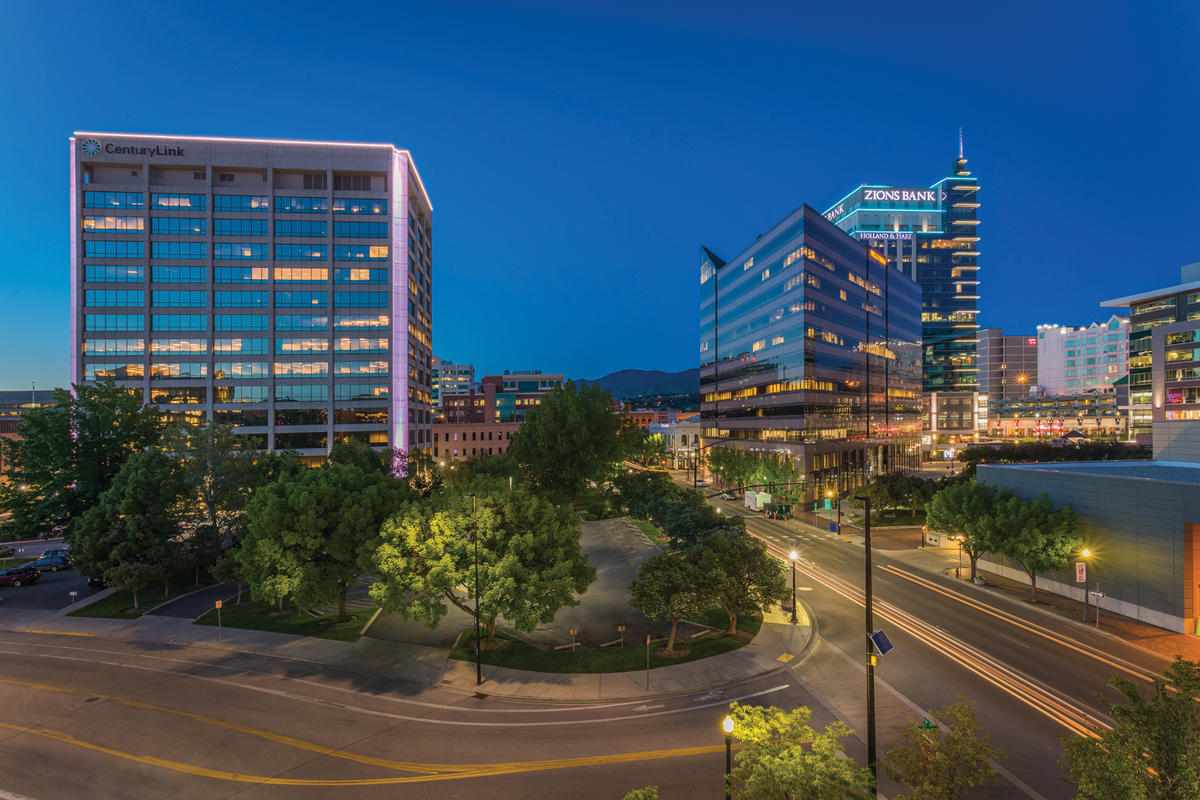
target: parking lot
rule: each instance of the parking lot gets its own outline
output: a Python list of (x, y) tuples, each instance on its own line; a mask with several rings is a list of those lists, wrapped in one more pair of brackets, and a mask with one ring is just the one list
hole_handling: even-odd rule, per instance
[[(100, 591), (88, 586), (86, 578), (74, 569), (57, 572), (44, 571), (35, 584), (18, 587), (0, 585), (0, 613), (9, 608), (48, 610), (59, 610), (71, 606), (71, 591), (77, 591), (76, 603)], [(48, 549), (62, 546), (61, 540), (12, 545), (16, 551), (12, 558), (35, 558)]]

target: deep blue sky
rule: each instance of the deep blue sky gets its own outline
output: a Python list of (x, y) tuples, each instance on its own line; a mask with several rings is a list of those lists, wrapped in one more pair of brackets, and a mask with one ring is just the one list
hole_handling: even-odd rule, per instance
[(68, 369), (67, 138), (73, 130), (388, 141), (411, 150), (434, 203), (434, 338), (436, 354), (492, 371), (528, 367), (592, 378), (620, 368), (683, 369), (696, 364), (698, 245), (730, 257), (802, 201), (822, 209), (861, 182), (926, 186), (948, 172), (962, 125), (970, 167), (981, 180), (981, 323), (1020, 334), (1045, 321), (1079, 325), (1103, 316), (1099, 300), (1175, 282), (1179, 264), (1200, 259), (1200, 171), (1197, 167), (1200, 3), (970, 3), (534, 3), (387, 3), (368, 13), (349, 3), (6, 3), (0, 8), (1, 228), (6, 245), (0, 256), (0, 388), (62, 385)]

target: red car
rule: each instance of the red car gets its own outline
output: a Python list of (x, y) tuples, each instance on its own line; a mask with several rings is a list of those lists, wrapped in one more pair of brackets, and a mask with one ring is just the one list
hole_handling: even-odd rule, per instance
[(34, 583), (41, 575), (40, 571), (35, 568), (24, 566), (20, 566), (0, 572), (0, 586), (7, 585), (18, 587)]

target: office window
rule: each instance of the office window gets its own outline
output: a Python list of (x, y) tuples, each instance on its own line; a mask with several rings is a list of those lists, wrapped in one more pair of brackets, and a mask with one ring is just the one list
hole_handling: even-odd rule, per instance
[(334, 307), (387, 307), (389, 304), (387, 292), (334, 292)]
[(214, 267), (214, 282), (219, 283), (266, 283), (269, 279), (269, 267)]
[[(275, 445), (278, 450), (326, 449), (328, 437), (327, 432), (320, 431), (310, 432), (292, 432), (277, 432), (275, 436)], [(298, 398), (285, 398), (289, 400)]]
[(201, 362), (161, 363), (151, 362), (151, 380), (170, 379), (194, 379), (207, 377), (207, 363)]
[(275, 225), (275, 236), (298, 237), (326, 237), (328, 232), (327, 223), (323, 221), (305, 220), (276, 220)]
[(275, 259), (279, 261), (318, 260), (323, 260), (327, 258), (328, 250), (326, 246), (322, 245), (296, 244), (275, 244)]
[(207, 396), (206, 387), (152, 387), (150, 391), (152, 404), (202, 404), (206, 402)]
[(207, 243), (195, 242), (169, 242), (153, 241), (152, 246), (152, 256), (156, 259), (202, 259), (207, 258)]
[(144, 195), (140, 192), (107, 192), (85, 191), (84, 196), (84, 208), (122, 209), (144, 209)]
[[(266, 403), (269, 396), (269, 387), (262, 385), (241, 386), (217, 385), (214, 389), (214, 403)], [(266, 424), (265, 420), (258, 424)]]
[(264, 291), (215, 291), (214, 296), (214, 307), (245, 307), (266, 308), (268, 304), (268, 293)]
[(366, 192), (371, 191), (372, 181), (372, 176), (368, 175), (334, 175), (334, 191), (361, 191)]
[[(267, 426), (267, 411), (250, 409), (221, 409), (214, 410), (213, 417), (215, 423), (237, 426)], [(240, 388), (265, 388), (267, 387), (236, 387)]]
[(143, 364), (111, 363), (84, 363), (84, 380), (93, 381), (110, 379), (119, 380), (138, 380), (144, 377), (144, 368)]
[(327, 410), (323, 408), (311, 408), (309, 409), (291, 409), (278, 411), (275, 415), (275, 426), (304, 425), (327, 425), (328, 415)]
[(179, 354), (202, 355), (207, 353), (207, 339), (203, 338), (153, 338), (150, 351), (154, 354)]
[(334, 268), (334, 281), (340, 283), (356, 283), (379, 284), (387, 283), (389, 278), (389, 270), (385, 268)]
[(213, 355), (265, 355), (268, 351), (268, 340), (264, 338), (254, 338), (235, 337), (231, 338), (217, 338), (213, 340)]
[(157, 331), (207, 331), (207, 317), (203, 315), (156, 315), (152, 315), (152, 330)]
[(335, 400), (343, 401), (387, 399), (389, 395), (389, 389), (388, 384), (374, 383), (372, 384), (351, 384), (335, 385)]
[(84, 340), (83, 352), (84, 356), (142, 356), (145, 351), (145, 339), (93, 339), (89, 338)]
[(143, 266), (87, 265), (85, 269), (85, 281), (96, 283), (128, 283), (141, 282), (144, 277), (144, 270)]
[(325, 360), (315, 362), (275, 362), (275, 377), (324, 377), (328, 375), (330, 365)]
[(217, 219), (214, 223), (214, 234), (220, 236), (256, 236), (263, 237), (267, 236), (267, 219)]
[(388, 407), (370, 407), (368, 408), (334, 408), (334, 424), (386, 424), (388, 419)]
[(117, 331), (142, 331), (144, 327), (144, 318), (141, 314), (131, 315), (97, 315), (87, 314), (85, 318), (85, 330), (98, 332)]
[(214, 330), (225, 331), (269, 331), (269, 319), (266, 315), (248, 314), (237, 314), (233, 315), (215, 315)]
[(269, 377), (269, 362), (215, 362), (213, 366), (213, 378), (219, 380), (265, 378)]
[(276, 196), (274, 205), (276, 213), (328, 213), (329, 205), (327, 198), (311, 197), (298, 197)]
[(341, 376), (374, 375), (384, 376), (389, 374), (389, 366), (387, 361), (381, 360), (374, 361), (335, 361), (334, 375)]
[(144, 292), (133, 290), (85, 290), (85, 305), (89, 307), (119, 307), (142, 306), (144, 302)]
[(384, 199), (354, 198), (333, 198), (333, 210), (335, 214), (374, 215), (386, 215), (388, 211), (388, 201)]
[(139, 232), (144, 231), (144, 217), (138, 216), (84, 216), (82, 222), (83, 230), (90, 232), (96, 231), (111, 232)]
[(200, 308), (207, 307), (207, 292), (202, 290), (154, 290), (153, 295), (153, 305), (157, 307), (189, 307)]
[(328, 352), (328, 340), (321, 338), (286, 338), (275, 340), (275, 354), (309, 353), (314, 352)]
[(94, 258), (144, 258), (144, 244), (140, 241), (117, 241), (89, 240), (85, 244), (85, 257)]
[(328, 400), (328, 385), (280, 384), (275, 386), (275, 398), (277, 402), (323, 402)]
[(303, 175), (303, 188), (307, 190), (323, 190), (327, 188), (327, 173), (307, 173)]
[(154, 266), (152, 270), (152, 280), (157, 283), (205, 283), (207, 279), (207, 267), (201, 266), (174, 266), (170, 267)]
[(385, 245), (334, 245), (334, 261), (379, 260), (387, 260), (389, 256), (389, 247)]
[(389, 316), (385, 314), (377, 315), (336, 315), (334, 319), (334, 325), (335, 329), (380, 328), (386, 328), (389, 324)]
[(214, 210), (222, 212), (266, 212), (269, 207), (268, 198), (264, 196), (247, 196), (215, 194), (214, 199)]
[(292, 307), (325, 307), (327, 303), (327, 292), (280, 291), (275, 293), (275, 304), (277, 308)]
[(342, 337), (334, 340), (334, 350), (338, 353), (388, 353), (388, 338), (360, 338)]
[(152, 217), (152, 233), (156, 234), (177, 235), (202, 235), (207, 233), (207, 218), (161, 217)]
[(322, 283), (328, 281), (328, 270), (324, 268), (298, 267), (281, 267), (275, 269), (275, 281), (281, 281), (299, 283)]
[(155, 209), (169, 209), (206, 210), (207, 196), (202, 194), (153, 193), (151, 197), (151, 207)]
[(329, 322), (329, 317), (321, 315), (283, 315), (275, 317), (275, 327), (277, 331), (304, 331), (327, 330)]
[(384, 222), (340, 222), (335, 222), (334, 229), (334, 237), (348, 238), (388, 238), (388, 224)]
[(266, 260), (268, 251), (266, 243), (213, 243), (213, 260)]

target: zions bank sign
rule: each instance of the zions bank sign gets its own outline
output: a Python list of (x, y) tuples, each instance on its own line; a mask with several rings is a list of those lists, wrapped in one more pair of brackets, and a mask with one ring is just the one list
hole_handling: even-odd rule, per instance
[(94, 138), (84, 140), (80, 145), (82, 153), (87, 156), (96, 156), (102, 152), (109, 154), (182, 157), (186, 154), (183, 147), (169, 147), (161, 145), (146, 146), (119, 145), (111, 143), (102, 143)]

